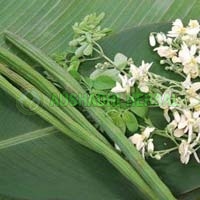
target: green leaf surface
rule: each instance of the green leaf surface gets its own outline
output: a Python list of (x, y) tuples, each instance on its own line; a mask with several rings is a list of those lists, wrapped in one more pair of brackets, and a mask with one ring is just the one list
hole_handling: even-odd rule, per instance
[(147, 118), (148, 108), (149, 107), (131, 107), (131, 111), (137, 115), (138, 116), (144, 119), (146, 116)]
[[(56, 133), (5, 148), (0, 150), (0, 194), (2, 194), (2, 199), (28, 199), (32, 200), (39, 199), (61, 199), (66, 200), (70, 199), (80, 200), (85, 199), (90, 200), (100, 200), (104, 199), (115, 200), (142, 199), (130, 184), (109, 164), (100, 156), (82, 147), (61, 134)], [(31, 0), (9, 0), (11, 1), (0, 0), (0, 45), (8, 47), (5, 43), (3, 36), (3, 31), (7, 29), (14, 32), (27, 39), (35, 45), (50, 55), (56, 52), (61, 52), (67, 48), (68, 43), (72, 38), (72, 25), (86, 15), (95, 12), (100, 13), (105, 11), (106, 15), (103, 25), (111, 27), (115, 33), (122, 31), (130, 27), (143, 25), (152, 23), (167, 22), (179, 17), (185, 20), (192, 18), (199, 18), (200, 1), (196, 0), (186, 1), (169, 0), (165, 1), (159, 0), (125, 0), (121, 1), (111, 0)], [(8, 141), (8, 139), (19, 138), (23, 134), (42, 129), (49, 125), (38, 117), (31, 115), (25, 115), (23, 110), (19, 111), (16, 107), (16, 103), (4, 93), (0, 91), (0, 141)], [(134, 56), (137, 63), (143, 58), (147, 61), (159, 59), (152, 55), (150, 49), (144, 53), (143, 47), (147, 47), (148, 37), (148, 31), (155, 31), (161, 28), (165, 29), (169, 26), (154, 25), (156, 26), (142, 27), (131, 29), (111, 37), (106, 45), (106, 52), (113, 57), (117, 52), (121, 52), (127, 56)], [(174, 155), (160, 162), (152, 162), (152, 164), (163, 179), (177, 195), (187, 192), (199, 187), (200, 183), (199, 170), (198, 165), (193, 162), (187, 166), (181, 165), (177, 159), (177, 155)], [(152, 71), (160, 72), (160, 68), (156, 64)], [(171, 73), (166, 75), (171, 78)]]
[(98, 69), (94, 70), (90, 75), (90, 78), (93, 79), (95, 79), (99, 77), (100, 76), (107, 76), (114, 80), (118, 80), (115, 78), (118, 77), (119, 73), (119, 71), (115, 69)]
[(128, 58), (124, 55), (121, 53), (117, 53), (114, 58), (114, 63), (117, 67), (117, 69), (122, 70), (124, 69), (127, 64), (127, 62)]
[(125, 111), (122, 116), (123, 119), (125, 123), (127, 128), (130, 132), (134, 132), (137, 131), (138, 127), (138, 123), (136, 118), (134, 114), (133, 113), (129, 111)]
[[(84, 16), (93, 12), (99, 13), (104, 12), (106, 13), (106, 18), (102, 24), (112, 28), (114, 32), (121, 31), (130, 27), (153, 23), (171, 21), (176, 18), (188, 19), (199, 17), (200, 2), (197, 0), (186, 1), (186, 0), (180, 2), (176, 0), (169, 0), (165, 1), (159, 0), (125, 0), (116, 2), (116, 0), (70, 0), (35, 0), (31, 1), (23, 0), (12, 0), (8, 2), (3, 0), (1, 0), (0, 4), (2, 19), (1, 17), (0, 24), (1, 33), (3, 36), (3, 30), (8, 29), (24, 37), (45, 51), (49, 53), (65, 50), (68, 43), (72, 38), (72, 26), (76, 21), (80, 21)], [(3, 38), (1, 38), (1, 44), (4, 43)]]
[(117, 112), (113, 111), (115, 112), (110, 112), (109, 114), (113, 121), (115, 125), (121, 129), (122, 133), (126, 134), (125, 133), (126, 129), (126, 125), (121, 115), (121, 113)]
[(115, 82), (111, 77), (107, 76), (100, 76), (96, 78), (93, 83), (93, 87), (98, 90), (104, 90), (113, 88), (115, 84)]
[(197, 188), (197, 189), (190, 191), (186, 192), (186, 193), (181, 195), (179, 199), (180, 200), (200, 200), (200, 194), (199, 196), (200, 192), (200, 188)]

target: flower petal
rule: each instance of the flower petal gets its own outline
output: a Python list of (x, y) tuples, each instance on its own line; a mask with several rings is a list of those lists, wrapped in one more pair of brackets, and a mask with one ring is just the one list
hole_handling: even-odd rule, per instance
[(142, 134), (142, 136), (143, 134), (145, 138), (149, 138), (149, 137), (152, 131), (153, 132), (155, 129), (155, 127), (146, 127)]
[(110, 90), (112, 91), (110, 92), (117, 93), (125, 92), (126, 90), (127, 89), (123, 88), (119, 82), (116, 82), (116, 86)]
[(183, 136), (184, 134), (184, 133), (183, 129), (176, 129), (174, 132), (174, 136), (179, 138)]
[(130, 141), (134, 144), (136, 144), (142, 141), (143, 141), (142, 135), (140, 134), (136, 134), (138, 133), (134, 134), (133, 136), (129, 137)]

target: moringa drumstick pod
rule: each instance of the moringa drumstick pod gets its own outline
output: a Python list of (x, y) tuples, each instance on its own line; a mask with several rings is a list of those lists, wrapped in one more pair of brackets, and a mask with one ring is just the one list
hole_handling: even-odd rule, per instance
[[(81, 144), (101, 154), (111, 163), (127, 178), (140, 190), (147, 199), (154, 200), (159, 200), (159, 199), (150, 188), (147, 184), (138, 174), (131, 166), (131, 165), (112, 149), (105, 144), (93, 135), (87, 133), (84, 128), (81, 127), (78, 123), (71, 121), (70, 117), (66, 117), (66, 121), (70, 128), (69, 128), (52, 115), (46, 110), (39, 106), (33, 111), (45, 120), (50, 123), (54, 126), (59, 130)], [(23, 104), (28, 107), (31, 105), (35, 107), (37, 104), (32, 101), (9, 82), (0, 74), (0, 88), (2, 89), (15, 99), (18, 100), (23, 98)], [(24, 79), (16, 74), (12, 75), (12, 80), (17, 82), (21, 84), (22, 82), (24, 85)], [(56, 107), (56, 114), (60, 112), (58, 107)], [(8, 75), (5, 70), (2, 71), (4, 75)], [(4, 68), (0, 64), (0, 68)], [(44, 97), (47, 98), (49, 97)]]
[[(25, 62), (21, 59), (7, 50), (3, 48), (0, 48), (1, 54), (0, 59), (6, 63), (9, 64), (10, 69), (11, 68), (19, 74), (23, 75), (31, 83), (35, 86), (42, 92), (50, 98), (53, 96), (59, 97), (63, 99), (65, 98), (53, 84), (45, 78), (38, 72)], [(62, 110), (66, 113), (73, 119), (76, 121), (94, 135), (101, 140), (106, 144), (111, 147), (110, 143), (107, 140), (102, 134), (98, 132), (82, 114), (82, 113), (77, 110), (76, 108), (69, 104), (66, 105), (68, 106), (62, 106)]]
[[(114, 124), (110, 118), (106, 117), (105, 112), (101, 108), (93, 107), (86, 107), (88, 112), (98, 124), (100, 124), (107, 134), (119, 147), (132, 165), (145, 180), (149, 185), (155, 192), (161, 200), (171, 199), (170, 200), (175, 199), (170, 191), (164, 183), (163, 183), (155, 172), (142, 157), (133, 145), (127, 139), (122, 133), (120, 129), (116, 126)], [(38, 63), (47, 71), (52, 74), (63, 87), (66, 91), (78, 94), (87, 94), (80, 85), (70, 74), (42, 52), (27, 41), (16, 35), (12, 33), (7, 31), (5, 34), (6, 38), (12, 43)]]

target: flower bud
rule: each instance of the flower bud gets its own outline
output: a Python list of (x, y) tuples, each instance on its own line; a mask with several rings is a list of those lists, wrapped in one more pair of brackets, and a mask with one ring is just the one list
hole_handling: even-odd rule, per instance
[(166, 38), (165, 34), (161, 32), (162, 33), (158, 33), (156, 36), (156, 39), (159, 44), (163, 44), (166, 40)]
[(148, 141), (147, 148), (148, 153), (153, 153), (154, 149), (153, 139), (149, 139)]
[(171, 38), (167, 38), (166, 41), (168, 45), (171, 45), (172, 43), (172, 39)]
[(160, 64), (165, 64), (166, 63), (165, 60), (160, 60)]
[(155, 159), (160, 160), (161, 159), (161, 155), (160, 154), (156, 154), (155, 157)]
[(156, 45), (156, 41), (154, 35), (151, 33), (149, 37), (149, 40), (150, 46), (154, 47)]

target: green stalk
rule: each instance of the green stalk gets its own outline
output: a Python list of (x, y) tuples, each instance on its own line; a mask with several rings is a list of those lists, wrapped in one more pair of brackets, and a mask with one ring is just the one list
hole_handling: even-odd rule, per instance
[[(86, 107), (87, 110), (97, 123), (101, 124), (102, 128), (106, 131), (107, 135), (117, 144), (132, 165), (145, 180), (154, 191), (161, 200), (165, 200), (167, 199), (172, 200), (176, 199), (174, 197), (168, 188), (161, 180), (155, 172), (142, 157), (133, 145), (127, 139), (118, 127), (114, 125), (111, 119), (107, 117), (105, 113), (101, 108), (93, 107)], [(14, 34), (10, 32), (6, 32), (6, 37), (9, 41), (20, 49), (34, 60), (40, 64), (45, 70), (52, 74), (63, 87), (66, 91), (71, 92), (77, 94), (87, 94), (80, 85), (70, 74), (42, 52), (27, 41)]]
[[(113, 150), (111, 149), (105, 144), (93, 135), (89, 134), (87, 134), (87, 131), (78, 124), (72, 121), (73, 125), (74, 126), (69, 126), (72, 127), (73, 131), (66, 126), (61, 123), (60, 121), (50, 114), (50, 113), (39, 106), (38, 107), (38, 108), (34, 110), (34, 112), (57, 128), (59, 130), (81, 144), (90, 148), (101, 154), (111, 163), (126, 177), (134, 184), (138, 187), (138, 188), (146, 197), (147, 198), (151, 200), (158, 200), (158, 199), (149, 187), (133, 169), (130, 164), (126, 161), (118, 154)], [(22, 93), (10, 83), (1, 75), (0, 76), (0, 88), (1, 88), (10, 95), (17, 100), (23, 98), (23, 102), (26, 107), (33, 106), (38, 106), (35, 103)]]
[[(26, 78), (31, 83), (36, 87), (42, 92), (50, 98), (54, 95), (63, 99), (65, 99), (65, 98), (53, 84), (42, 76), (42, 75), (21, 59), (13, 54), (11, 53), (7, 50), (3, 48), (0, 48), (0, 59), (9, 64), (9, 67)], [(62, 106), (62, 110), (66, 113), (73, 119), (88, 130), (91, 133), (101, 140), (106, 144), (111, 147), (113, 147), (112, 146), (102, 134), (98, 132), (82, 114), (82, 113), (77, 110), (76, 108), (69, 104), (66, 106)]]

